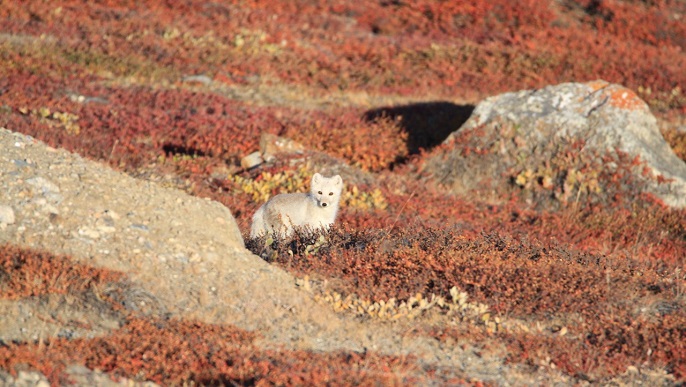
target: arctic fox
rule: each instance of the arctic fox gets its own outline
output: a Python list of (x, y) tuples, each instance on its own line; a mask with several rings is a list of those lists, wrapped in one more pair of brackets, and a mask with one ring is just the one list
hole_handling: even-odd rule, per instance
[(276, 233), (278, 237), (288, 238), (296, 227), (323, 228), (328, 229), (330, 225), (334, 223), (337, 213), (343, 185), (342, 178), (338, 175), (331, 177), (325, 177), (316, 172), (311, 179), (311, 188), (309, 193), (302, 193), (280, 194), (273, 197), (258, 209), (253, 216), (253, 221), (250, 236), (254, 238), (269, 233)]

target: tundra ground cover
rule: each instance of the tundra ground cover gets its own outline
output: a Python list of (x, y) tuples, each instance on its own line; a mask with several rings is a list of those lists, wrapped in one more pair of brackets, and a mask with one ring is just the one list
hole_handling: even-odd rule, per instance
[[(276, 246), (269, 260), (299, 276), (307, 276), (341, 297), (354, 296), (370, 305), (394, 298), (400, 303), (434, 294), (451, 301), (453, 286), (489, 310), (459, 324), (440, 305), (421, 315), (419, 333), (448, 344), (466, 341), (481, 346), (485, 354), (504, 354), (508, 362), (529, 367), (555, 368), (576, 380), (607, 381), (638, 365), (662, 370), (684, 381), (686, 212), (666, 208), (652, 198), (592, 203), (570, 201), (552, 209), (532, 206), (526, 199), (541, 198), (536, 186), (508, 186), (496, 191), (456, 195), (422, 180), (417, 171), (448, 133), (460, 126), (477, 100), (496, 93), (563, 82), (602, 79), (633, 89), (663, 121), (665, 136), (683, 159), (685, 135), (677, 128), (686, 113), (686, 32), (683, 1), (608, 1), (346, 2), (295, 1), (176, 2), (173, 6), (156, 2), (10, 2), (0, 7), (0, 125), (106, 163), (130, 174), (159, 181), (226, 204), (247, 232), (252, 212), (260, 205), (240, 184), (261, 183), (266, 171), (303, 177), (294, 181), (307, 182), (307, 170), (293, 166), (320, 151), (373, 176), (344, 207), (330, 241), (313, 252), (311, 240)], [(54, 339), (49, 344), (15, 343), (0, 349), (4, 369), (23, 362), (60, 381), (65, 362), (80, 361), (118, 375), (170, 383), (316, 383), (334, 380), (353, 383), (417, 383), (418, 366), (412, 359), (368, 353), (323, 354), (264, 350), (253, 345), (254, 334), (237, 329), (132, 315), (122, 329), (98, 339)], [(5, 247), (0, 282), (5, 296), (24, 298), (63, 293), (81, 294), (119, 277), (94, 268), (70, 267), (69, 261)], [(289, 137), (311, 149), (304, 156), (245, 171), (240, 168), (240, 158), (257, 149), (262, 132)], [(142, 339), (157, 351), (183, 342), (167, 363), (135, 348)], [(231, 359), (234, 363), (214, 363), (209, 373), (188, 374), (188, 370), (208, 366), (208, 355)], [(78, 359), (64, 356), (77, 350), (85, 356)], [(185, 371), (172, 365), (184, 361), (190, 365)], [(263, 184), (272, 195), (281, 187)], [(260, 240), (248, 246), (260, 254)]]

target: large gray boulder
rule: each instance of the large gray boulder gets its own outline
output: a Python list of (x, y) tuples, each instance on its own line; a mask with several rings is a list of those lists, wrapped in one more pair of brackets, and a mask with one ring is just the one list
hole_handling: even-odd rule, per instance
[(670, 206), (681, 208), (686, 206), (686, 163), (677, 157), (659, 132), (656, 120), (645, 103), (632, 91), (622, 86), (599, 80), (586, 83), (566, 83), (538, 89), (507, 93), (485, 99), (476, 108), (466, 123), (446, 139), (444, 149), (428, 160), (427, 170), (434, 177), (458, 191), (503, 184), (503, 178), (514, 185), (542, 190), (547, 189), (557, 197), (565, 200), (572, 196), (578, 200), (580, 192), (584, 195), (609, 191), (608, 179), (622, 168), (631, 171), (631, 179), (639, 183), (623, 186), (653, 194)]

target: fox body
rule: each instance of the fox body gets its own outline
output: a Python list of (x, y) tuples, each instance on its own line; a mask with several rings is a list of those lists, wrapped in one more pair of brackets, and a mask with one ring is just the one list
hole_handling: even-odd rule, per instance
[(295, 228), (306, 227), (313, 229), (322, 228), (328, 229), (330, 225), (334, 223), (338, 210), (343, 184), (342, 178), (338, 175), (331, 177), (325, 177), (316, 172), (311, 179), (311, 188), (309, 193), (302, 193), (280, 194), (273, 197), (258, 209), (253, 216), (253, 220), (250, 235), (252, 239), (268, 233), (274, 233), (278, 236), (284, 238), (290, 236)]

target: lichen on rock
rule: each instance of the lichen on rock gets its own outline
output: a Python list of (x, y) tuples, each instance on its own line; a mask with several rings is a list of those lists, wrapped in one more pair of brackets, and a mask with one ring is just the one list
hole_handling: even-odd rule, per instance
[[(607, 176), (617, 170), (619, 162), (629, 160), (633, 178), (638, 184), (628, 187), (632, 190), (652, 193), (670, 206), (679, 208), (686, 207), (686, 164), (676, 156), (659, 131), (657, 121), (646, 104), (632, 91), (622, 86), (600, 80), (584, 83), (565, 83), (534, 90), (526, 90), (493, 96), (482, 101), (465, 124), (445, 140), (446, 147), (428, 161), (426, 169), (429, 174), (451, 188), (458, 190), (466, 190), (501, 185), (506, 181), (522, 187), (534, 178), (541, 187), (558, 187), (557, 197), (569, 197), (572, 189), (585, 194), (591, 191), (578, 184), (569, 185), (570, 175), (573, 181), (586, 178), (601, 191), (607, 187)], [(476, 169), (480, 173), (473, 173), (468, 169)], [(634, 195), (640, 192), (627, 192)]]

